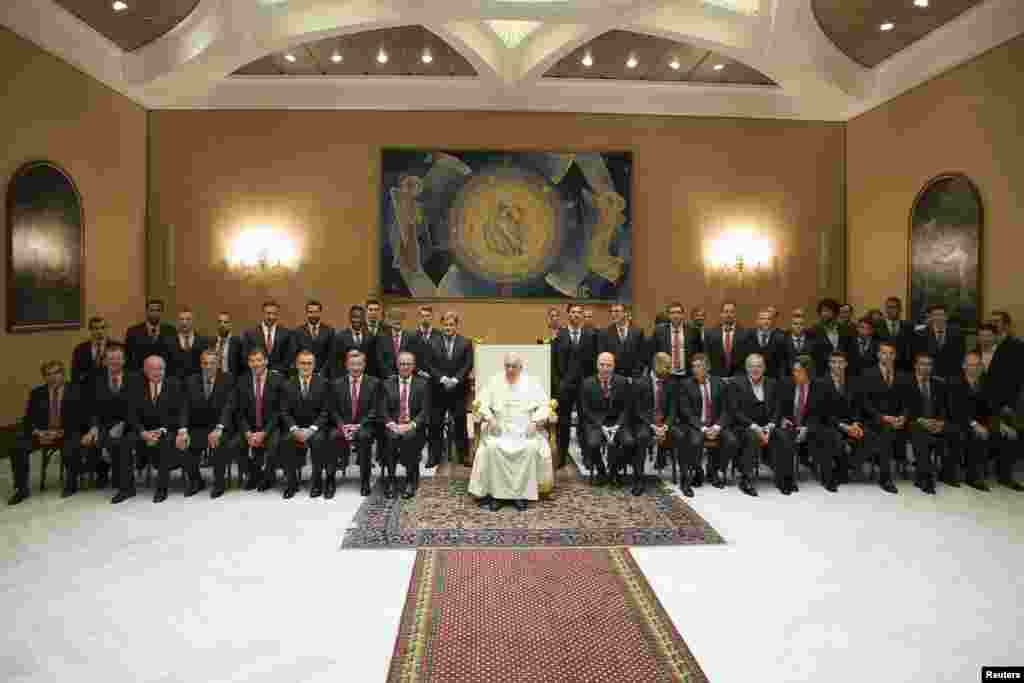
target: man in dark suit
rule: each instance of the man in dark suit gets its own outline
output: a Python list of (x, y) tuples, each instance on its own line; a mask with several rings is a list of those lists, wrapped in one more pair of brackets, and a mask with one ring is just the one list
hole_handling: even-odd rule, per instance
[(283, 497), (290, 500), (298, 491), (298, 474), (304, 465), (306, 450), (310, 450), (312, 465), (311, 498), (319, 497), (323, 492), (323, 471), (334, 451), (325, 447), (326, 428), (329, 411), (329, 385), (327, 379), (315, 374), (316, 359), (312, 351), (305, 350), (298, 352), (296, 359), (297, 376), (284, 383), (282, 394), (281, 413), (284, 430), (278, 452), (280, 460), (287, 477), (287, 484)]
[(737, 439), (731, 430), (732, 420), (726, 382), (708, 373), (706, 355), (697, 352), (691, 359), (692, 377), (681, 382), (676, 397), (675, 423), (679, 431), (674, 436), (681, 465), (685, 459), (686, 471), (700, 467), (701, 455), (706, 443), (709, 450), (709, 459), (707, 465), (707, 477), (715, 488), (724, 488), (725, 483), (723, 475), (727, 463), (734, 459), (738, 446)]
[(290, 330), (278, 324), (280, 307), (276, 301), (270, 300), (263, 303), (263, 319), (259, 326), (246, 330), (242, 335), (245, 354), (247, 359), (252, 351), (258, 348), (263, 349), (266, 355), (267, 365), (271, 372), (286, 377), (291, 374), (294, 364), (294, 342)]
[[(443, 331), (433, 326), (433, 308), (429, 305), (422, 305), (418, 308), (419, 318), (419, 322), (415, 330), (421, 346), (429, 357), (429, 351), (433, 348), (433, 344), (435, 340), (441, 337)], [(423, 368), (428, 367), (424, 363)]]
[[(670, 381), (671, 357), (666, 353), (660, 352), (653, 355), (651, 372), (633, 381), (632, 389), (633, 420), (632, 425), (636, 446), (632, 455), (634, 477), (632, 495), (642, 495), (644, 488), (644, 464), (648, 450), (655, 444), (658, 448), (676, 449), (676, 442), (672, 439), (675, 428), (675, 395), (678, 383)], [(680, 486), (685, 496), (692, 497), (693, 491), (690, 485), (690, 466), (675, 454), (681, 474)]]
[(758, 314), (756, 327), (748, 333), (741, 343), (739, 350), (739, 356), (746, 358), (749, 354), (756, 353), (763, 357), (765, 365), (765, 376), (772, 379), (776, 379), (789, 376), (784, 364), (785, 350), (785, 339), (783, 334), (774, 328), (774, 318), (770, 308), (764, 308)]
[[(146, 460), (156, 464), (158, 472), (153, 502), (160, 503), (167, 499), (170, 469), (182, 463), (182, 455), (186, 450), (188, 435), (187, 428), (182, 422), (185, 395), (180, 382), (177, 378), (166, 375), (166, 362), (162, 357), (154, 355), (144, 360), (144, 381), (136, 390), (134, 398), (135, 406), (131, 429), (137, 448), (147, 453)], [(199, 477), (198, 462), (184, 464), (184, 468), (189, 479), (189, 490), (198, 485)], [(121, 461), (119, 480), (123, 483), (133, 477), (131, 458), (126, 458)]]
[[(233, 397), (236, 379), (234, 375), (220, 371), (221, 360), (216, 349), (208, 349), (202, 354), (200, 363), (201, 373), (186, 378), (182, 424), (188, 428), (189, 453), (192, 463), (199, 463), (203, 450), (208, 450), (214, 471), (214, 482), (210, 497), (215, 499), (223, 495), (225, 488), (225, 470), (233, 454), (226, 446), (225, 431), (230, 429), (232, 410), (231, 401)], [(197, 477), (185, 495), (193, 495), (204, 487), (201, 477)]]
[(382, 319), (383, 309), (380, 300), (370, 298), (365, 303), (365, 330), (370, 336), (370, 346), (366, 351), (368, 355), (367, 360), (367, 372), (379, 379), (386, 379), (377, 366), (376, 343), (378, 336), (386, 330)]
[(236, 462), (248, 464), (247, 490), (257, 489), (262, 492), (273, 488), (275, 477), (275, 463), (280, 435), (279, 426), (283, 393), (284, 377), (278, 373), (269, 372), (266, 353), (261, 345), (257, 345), (246, 354), (249, 373), (236, 380), (235, 392), (230, 404), (233, 410), (229, 421), (224, 422), (232, 426), (234, 434), (227, 448), (235, 454)]
[(90, 339), (79, 344), (75, 348), (72, 355), (71, 376), (71, 383), (87, 387), (91, 385), (96, 377), (101, 374), (104, 366), (106, 345), (117, 342), (108, 338), (108, 326), (106, 320), (100, 316), (93, 316), (89, 320)]
[(427, 382), (415, 374), (415, 355), (410, 351), (401, 351), (398, 358), (398, 374), (385, 382), (381, 393), (380, 418), (384, 425), (387, 443), (384, 461), (387, 477), (384, 484), (384, 497), (393, 498), (396, 494), (395, 469), (399, 461), (405, 467), (407, 474), (406, 485), (401, 497), (408, 499), (414, 497), (418, 485), (420, 457), (425, 441), (425, 428), (430, 416), (430, 391)]
[[(979, 352), (971, 351), (966, 354), (964, 362), (963, 375), (950, 385), (951, 407), (951, 419), (956, 423), (962, 438), (961, 444), (966, 458), (966, 475), (965, 479), (969, 486), (981, 491), (989, 491), (985, 478), (989, 451), (989, 447), (1000, 438), (998, 425), (994, 427), (992, 406)], [(960, 453), (955, 456), (960, 460)]]
[[(833, 352), (829, 360), (830, 373), (816, 381), (824, 405), (821, 417), (824, 424), (820, 432), (820, 441), (811, 445), (816, 466), (828, 491), (836, 492), (840, 484), (848, 483), (848, 475), (850, 464), (855, 462), (858, 470), (862, 469), (866, 453), (864, 419), (854, 380), (848, 378), (847, 371), (848, 362), (843, 352)], [(845, 445), (850, 447), (851, 457), (847, 457)]]
[(466, 462), (469, 446), (466, 422), (468, 393), (466, 380), (473, 367), (473, 347), (470, 341), (457, 333), (458, 314), (449, 310), (442, 318), (443, 333), (432, 341), (429, 372), (431, 377), (431, 400), (430, 451), (427, 467), (434, 467), (440, 463), (442, 453), (441, 426), (446, 413), (451, 414), (455, 432), (452, 436), (455, 440), (461, 462)]
[(583, 326), (583, 305), (571, 302), (567, 307), (569, 324), (561, 329), (553, 343), (554, 367), (559, 383), (557, 390), (557, 416), (558, 420), (557, 437), (558, 456), (553, 464), (556, 470), (570, 462), (568, 452), (572, 411), (579, 405), (580, 389), (584, 378), (593, 374), (596, 366), (597, 350), (597, 336), (594, 330)]
[(217, 354), (218, 362), (218, 368), (220, 372), (229, 374), (236, 378), (248, 371), (245, 354), (241, 338), (232, 334), (232, 319), (229, 313), (222, 312), (218, 314), (218, 334), (210, 343), (210, 347)]
[(743, 371), (745, 359), (742, 353), (748, 331), (738, 326), (736, 322), (736, 303), (731, 301), (727, 301), (722, 304), (720, 315), (720, 323), (719, 327), (707, 330), (705, 334), (704, 352), (710, 363), (709, 371), (716, 377), (730, 377)]
[(989, 322), (980, 326), (977, 335), (977, 346), (990, 397), (997, 412), (1007, 406), (1012, 406), (1020, 392), (1024, 377), (1024, 344), (1009, 333), (1009, 316), (1006, 312), (997, 311), (992, 313)]
[(853, 336), (839, 324), (838, 318), (839, 306), (838, 302), (831, 298), (827, 298), (820, 301), (817, 306), (818, 322), (813, 331), (815, 342), (811, 351), (815, 367), (812, 373), (812, 377), (828, 373), (828, 360), (833, 352), (840, 351), (846, 354), (849, 359), (853, 354)]
[[(401, 328), (405, 313), (397, 309), (388, 309), (388, 324), (377, 334), (376, 341), (377, 367), (381, 378), (388, 378), (398, 375), (397, 361), (400, 354), (404, 352), (412, 353), (417, 363), (417, 367), (421, 369), (430, 367), (425, 362), (423, 366), (418, 365), (426, 355), (419, 345), (419, 338), (415, 333), (406, 331)], [(423, 424), (424, 430), (429, 425)]]
[(158, 355), (166, 359), (169, 352), (168, 340), (175, 336), (175, 329), (173, 325), (161, 322), (161, 318), (164, 311), (164, 302), (159, 299), (149, 299), (146, 305), (146, 321), (128, 328), (125, 335), (126, 369), (130, 372), (141, 372), (144, 359), (152, 355)]
[(350, 351), (359, 350), (366, 358), (366, 372), (371, 374), (369, 364), (375, 352), (374, 341), (375, 337), (367, 330), (365, 322), (365, 308), (359, 304), (351, 306), (349, 315), (350, 327), (336, 331), (330, 352), (328, 365), (325, 369), (325, 374), (333, 380), (347, 376), (347, 361)]
[(186, 308), (178, 312), (178, 325), (177, 332), (173, 337), (168, 339), (168, 349), (166, 374), (181, 381), (188, 377), (198, 373), (200, 369), (200, 358), (202, 354), (210, 345), (209, 339), (196, 333), (194, 329), (193, 312)]
[[(815, 347), (815, 339), (812, 332), (806, 328), (806, 320), (803, 308), (795, 308), (792, 313), (789, 329), (786, 333), (783, 340), (781, 357), (784, 368), (791, 368), (798, 357), (805, 354), (810, 355)], [(816, 374), (812, 370), (812, 376)]]
[[(695, 347), (699, 352), (703, 352), (705, 346), (706, 310), (701, 306), (696, 306), (691, 309), (690, 320), (688, 326), (690, 332), (694, 338)], [(687, 367), (691, 367), (688, 363)]]
[(848, 303), (843, 303), (839, 305), (838, 314), (838, 326), (848, 336), (853, 337), (857, 335), (856, 322), (853, 315), (854, 311), (852, 304)]
[[(848, 367), (846, 373), (851, 378), (859, 377), (877, 364), (878, 342), (874, 337), (875, 329), (874, 325), (870, 319), (865, 317), (860, 319), (857, 323), (857, 335), (852, 345), (852, 354), (848, 358)], [(845, 357), (847, 353), (843, 352)]]
[[(112, 468), (102, 461), (97, 463), (98, 488), (104, 488), (107, 482), (107, 471), (113, 469), (115, 479), (113, 483), (118, 490), (110, 502), (119, 503), (136, 494), (134, 476), (131, 471), (132, 455), (135, 443), (130, 427), (135, 418), (136, 398), (142, 390), (143, 381), (140, 374), (125, 371), (125, 350), (120, 345), (108, 344), (105, 350), (106, 354), (105, 371), (97, 377), (89, 393), (92, 398), (92, 426), (81, 442), (83, 447), (96, 449), (98, 453), (108, 452), (112, 461)], [(127, 477), (120, 475), (126, 468), (129, 473)]]
[(789, 378), (782, 380), (778, 395), (779, 427), (772, 433), (775, 449), (775, 458), (788, 473), (785, 484), (790, 492), (798, 490), (793, 475), (793, 469), (800, 446), (805, 444), (821, 475), (821, 480), (826, 489), (832, 492), (837, 491), (833, 465), (839, 448), (839, 442), (835, 432), (828, 423), (829, 389), (825, 383), (830, 381), (829, 375), (814, 381), (810, 375), (811, 357), (804, 355), (795, 361)]
[(52, 360), (43, 363), (40, 370), (45, 383), (32, 389), (26, 405), (25, 416), (11, 457), (14, 491), (8, 505), (16, 505), (30, 496), (30, 455), (32, 451), (44, 448), (53, 448), (61, 450), (65, 473), (63, 497), (71, 496), (77, 489), (76, 484), (81, 468), (79, 460), (80, 418), (75, 413), (83, 408), (78, 403), (75, 385), (66, 382), (64, 364), (60, 361)]
[(322, 303), (316, 300), (309, 300), (306, 305), (306, 323), (292, 331), (295, 353), (305, 350), (311, 351), (314, 355), (315, 361), (315, 374), (319, 375), (326, 374), (325, 368), (329, 362), (335, 331), (330, 325), (322, 322)]
[(337, 458), (329, 459), (327, 465), (327, 488), (326, 497), (332, 498), (335, 486), (335, 463), (341, 461), (347, 470), (350, 453), (355, 453), (360, 471), (360, 494), (365, 497), (370, 495), (371, 448), (377, 432), (380, 380), (365, 373), (366, 355), (358, 349), (351, 349), (348, 354), (346, 374), (332, 384), (331, 423), (335, 426), (330, 440), (342, 451)]
[(795, 489), (791, 457), (789, 453), (780, 453), (781, 448), (770, 449), (772, 433), (779, 424), (779, 408), (776, 379), (765, 376), (765, 360), (756, 352), (745, 359), (746, 374), (733, 379), (729, 386), (730, 410), (733, 422), (733, 431), (739, 445), (738, 462), (741, 473), (740, 490), (753, 497), (758, 495), (753, 482), (753, 465), (757, 451), (769, 451), (778, 489), (788, 496)]
[(908, 396), (910, 381), (908, 377), (895, 369), (896, 347), (892, 342), (884, 341), (879, 344), (879, 365), (864, 373), (858, 381), (866, 430), (865, 441), (866, 452), (878, 458), (880, 487), (891, 494), (898, 492), (892, 480), (892, 460), (894, 444), (906, 442), (899, 437), (905, 435), (908, 424)]
[(667, 353), (670, 358), (670, 378), (674, 381), (681, 381), (688, 373), (691, 357), (701, 351), (698, 333), (692, 329), (688, 330), (685, 324), (685, 309), (681, 302), (674, 302), (668, 306), (669, 323), (656, 326), (651, 336), (647, 360), (649, 365), (654, 355), (658, 353)]
[[(632, 455), (636, 444), (632, 433), (631, 394), (628, 380), (614, 373), (615, 361), (611, 353), (605, 352), (597, 356), (597, 374), (583, 380), (580, 392), (579, 418), (582, 448), (588, 469), (597, 473), (596, 480), (597, 485), (606, 483), (610, 470), (613, 482), (620, 485), (619, 470)], [(603, 444), (608, 444), (608, 457), (607, 470), (601, 454)]]
[(926, 354), (919, 354), (915, 359), (915, 374), (909, 390), (907, 411), (911, 445), (914, 451), (916, 472), (915, 485), (926, 493), (935, 494), (935, 478), (931, 455), (933, 449), (942, 451), (942, 481), (950, 486), (959, 487), (959, 464), (956, 460), (960, 453), (960, 435), (955, 422), (951, 420), (949, 410), (951, 404), (946, 382), (941, 379), (932, 377), (933, 359)]
[(598, 352), (608, 352), (613, 354), (617, 373), (630, 379), (642, 377), (648, 360), (644, 357), (647, 352), (647, 344), (643, 331), (630, 325), (626, 317), (626, 311), (624, 305), (620, 303), (613, 303), (610, 307), (611, 324), (606, 328), (600, 330), (598, 340)]
[(888, 341), (894, 345), (897, 354), (896, 369), (903, 372), (911, 372), (912, 359), (915, 336), (914, 327), (910, 321), (901, 319), (902, 311), (902, 303), (900, 297), (893, 297), (886, 298), (885, 307), (885, 318), (881, 328), (881, 334), (880, 339)]
[(922, 335), (918, 335), (914, 358), (923, 353), (934, 359), (934, 376), (946, 379), (955, 379), (960, 375), (963, 358), (966, 352), (965, 341), (961, 332), (948, 326), (946, 307), (940, 303), (928, 307), (927, 311), (929, 319), (928, 326)]

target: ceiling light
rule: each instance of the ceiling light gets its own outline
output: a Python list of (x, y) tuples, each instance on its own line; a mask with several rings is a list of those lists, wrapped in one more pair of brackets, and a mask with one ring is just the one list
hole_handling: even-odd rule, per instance
[(341, 54), (337, 52), (335, 52), (332, 56), (331, 58), (332, 62), (336, 63), (340, 63), (343, 59)]
[(122, 11), (127, 9), (128, 7), (127, 3), (126, 3), (121, 0), (116, 0), (112, 5), (113, 11)]
[(725, 64), (718, 63), (720, 64), (714, 64), (713, 69), (716, 71), (720, 71), (724, 69), (725, 68)]
[(914, 6), (921, 8), (927, 8), (929, 5), (929, 0), (914, 0)]
[(382, 49), (380, 49), (377, 55), (376, 60), (381, 64), (386, 64), (389, 58), (386, 52)]
[(433, 57), (428, 49), (425, 49), (421, 57), (422, 62), (425, 64), (429, 64), (433, 61)]
[(293, 63), (296, 61), (296, 57), (293, 54), (289, 53), (284, 57), (288, 62)]
[(670, 60), (669, 66), (674, 70), (676, 70), (680, 69), (681, 65), (677, 58), (673, 58), (671, 62)]
[(884, 32), (890, 31), (896, 26), (891, 22), (886, 22), (880, 25), (879, 29)]
[(589, 67), (593, 65), (594, 61), (592, 56), (590, 52), (586, 52), (581, 61), (581, 62), (585, 67)]
[(636, 67), (638, 64), (638, 60), (634, 55), (630, 55), (626, 62), (626, 66), (631, 69)]

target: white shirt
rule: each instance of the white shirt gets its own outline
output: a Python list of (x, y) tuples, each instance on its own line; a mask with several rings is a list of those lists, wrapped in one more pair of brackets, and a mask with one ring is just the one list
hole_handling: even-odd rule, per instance
[(221, 338), (221, 369), (225, 372), (230, 372), (229, 361), (229, 354), (228, 354), (230, 343), (230, 335), (225, 337)]
[(186, 349), (190, 349), (194, 344), (195, 337), (194, 332), (187, 335), (178, 334), (181, 348)]
[(751, 380), (751, 385), (753, 392), (755, 396), (759, 402), (764, 402), (765, 398), (764, 393), (764, 382), (763, 378), (761, 382), (756, 384)]
[(269, 336), (271, 347), (275, 344), (276, 329), (276, 325), (268, 328), (265, 323), (261, 323), (261, 327), (263, 332), (264, 341)]

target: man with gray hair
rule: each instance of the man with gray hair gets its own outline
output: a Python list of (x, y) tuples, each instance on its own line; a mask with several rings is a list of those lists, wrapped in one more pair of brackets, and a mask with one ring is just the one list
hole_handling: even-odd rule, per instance
[[(772, 434), (779, 421), (776, 379), (765, 376), (766, 364), (761, 353), (751, 353), (745, 360), (746, 375), (735, 377), (731, 384), (730, 391), (734, 429), (739, 445), (737, 455), (742, 475), (740, 488), (746, 495), (757, 496), (757, 491), (753, 484), (753, 466), (755, 454), (761, 451), (768, 452)], [(790, 492), (788, 484), (780, 480), (779, 488), (785, 495)], [(780, 470), (776, 467), (777, 479)]]
[[(144, 360), (143, 367), (144, 381), (135, 398), (135, 412), (130, 426), (140, 451), (151, 453), (146, 458), (158, 468), (157, 486), (153, 500), (155, 504), (167, 499), (170, 469), (181, 464), (181, 455), (188, 445), (188, 429), (182, 422), (184, 402), (184, 395), (179, 379), (165, 375), (165, 361), (161, 356), (151, 355)], [(119, 479), (121, 486), (118, 496), (125, 494), (134, 495), (134, 482), (131, 469), (131, 458), (122, 458)], [(189, 474), (195, 486), (198, 467)]]

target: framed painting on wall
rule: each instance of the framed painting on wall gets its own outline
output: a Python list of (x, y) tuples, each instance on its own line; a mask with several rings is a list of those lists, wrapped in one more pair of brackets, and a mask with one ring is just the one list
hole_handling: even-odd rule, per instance
[(71, 177), (60, 167), (48, 161), (33, 161), (19, 168), (8, 185), (6, 198), (7, 236), (7, 331), (12, 332), (28, 332), (45, 330), (79, 328), (82, 323), (83, 304), (84, 238), (84, 223), (80, 195)]
[(627, 302), (631, 299), (632, 225), (632, 155), (628, 152), (589, 152), (388, 149), (382, 150), (380, 246), (382, 295), (407, 298), (574, 299)]
[(924, 324), (928, 307), (937, 304), (946, 305), (950, 322), (969, 334), (976, 330), (980, 313), (980, 257), (983, 210), (979, 192), (973, 182), (964, 174), (944, 174), (931, 179), (917, 195), (910, 215), (910, 256), (909, 283), (911, 320), (916, 324)]

